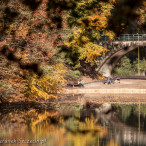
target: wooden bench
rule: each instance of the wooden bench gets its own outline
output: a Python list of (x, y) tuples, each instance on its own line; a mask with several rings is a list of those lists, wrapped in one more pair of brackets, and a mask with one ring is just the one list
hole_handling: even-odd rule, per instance
[(73, 83), (75, 84), (67, 84), (67, 87), (74, 87), (72, 88), (77, 87), (83, 87), (83, 84)]

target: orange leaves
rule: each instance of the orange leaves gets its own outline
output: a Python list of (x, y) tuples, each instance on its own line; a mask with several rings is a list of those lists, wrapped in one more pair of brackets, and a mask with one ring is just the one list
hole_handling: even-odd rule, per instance
[(98, 30), (100, 30), (100, 31), (106, 28), (107, 24), (107, 18), (103, 15), (92, 15), (94, 16), (89, 16), (88, 18), (89, 24), (90, 25), (86, 28), (91, 29), (94, 27)]
[(110, 40), (114, 39), (115, 35), (116, 34), (112, 31), (104, 31), (103, 35), (105, 36), (109, 36), (109, 38)]
[(7, 34), (11, 34), (13, 32), (11, 31), (16, 31), (17, 27), (17, 24), (13, 23), (9, 26), (9, 29), (6, 29), (5, 33)]
[(143, 2), (143, 7), (142, 7), (137, 10), (137, 14), (140, 15), (138, 22), (140, 25), (145, 23), (146, 21), (146, 2), (144, 0)]
[(26, 22), (23, 22), (23, 24), (22, 22), (16, 31), (16, 36), (20, 36), (18, 37), (22, 36), (23, 39), (25, 39), (27, 35), (30, 28), (30, 26), (28, 26)]
[(82, 27), (87, 27), (88, 30), (89, 29), (95, 28), (100, 31), (101, 31), (105, 29), (107, 25), (108, 18), (111, 14), (111, 10), (113, 9), (113, 4), (109, 2), (110, 3), (100, 2), (99, 3), (100, 9), (94, 8), (93, 7), (92, 13), (88, 16), (87, 17), (89, 24), (90, 25), (86, 26), (84, 22), (81, 20), (80, 22)]

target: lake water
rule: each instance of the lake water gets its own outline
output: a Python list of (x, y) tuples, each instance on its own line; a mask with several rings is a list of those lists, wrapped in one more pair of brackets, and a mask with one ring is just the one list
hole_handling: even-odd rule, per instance
[(100, 113), (95, 112), (101, 105), (94, 103), (81, 104), (77, 103), (66, 103), (52, 102), (42, 106), (42, 105), (37, 106), (27, 105), (27, 106), (22, 103), (21, 105), (11, 105), (0, 108), (0, 145), (4, 146), (11, 145), (22, 145), (27, 146), (31, 145), (54, 146), (146, 146), (146, 104), (113, 104), (113, 109), (106, 114)]

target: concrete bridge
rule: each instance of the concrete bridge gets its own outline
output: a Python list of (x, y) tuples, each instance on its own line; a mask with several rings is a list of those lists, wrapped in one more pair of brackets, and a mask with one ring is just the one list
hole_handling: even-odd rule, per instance
[(120, 35), (119, 38), (112, 40), (114, 41), (109, 41), (108, 37), (106, 36), (102, 37), (100, 42), (99, 45), (103, 46), (109, 50), (108, 52), (98, 57), (97, 60), (101, 60), (96, 63), (97, 65), (96, 71), (102, 74), (107, 77), (108, 76), (110, 76), (113, 69), (115, 65), (119, 60), (121, 58), (128, 53), (139, 47), (143, 47), (146, 46), (146, 34), (123, 34), (125, 35)]

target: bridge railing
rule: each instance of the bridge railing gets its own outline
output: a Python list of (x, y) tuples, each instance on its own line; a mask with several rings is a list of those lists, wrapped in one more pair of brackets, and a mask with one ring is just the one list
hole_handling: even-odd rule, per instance
[[(114, 38), (114, 41), (146, 41), (146, 34), (124, 34), (120, 35), (118, 38)], [(108, 41), (109, 39), (109, 37), (107, 36), (102, 36), (101, 39), (101, 41)]]

